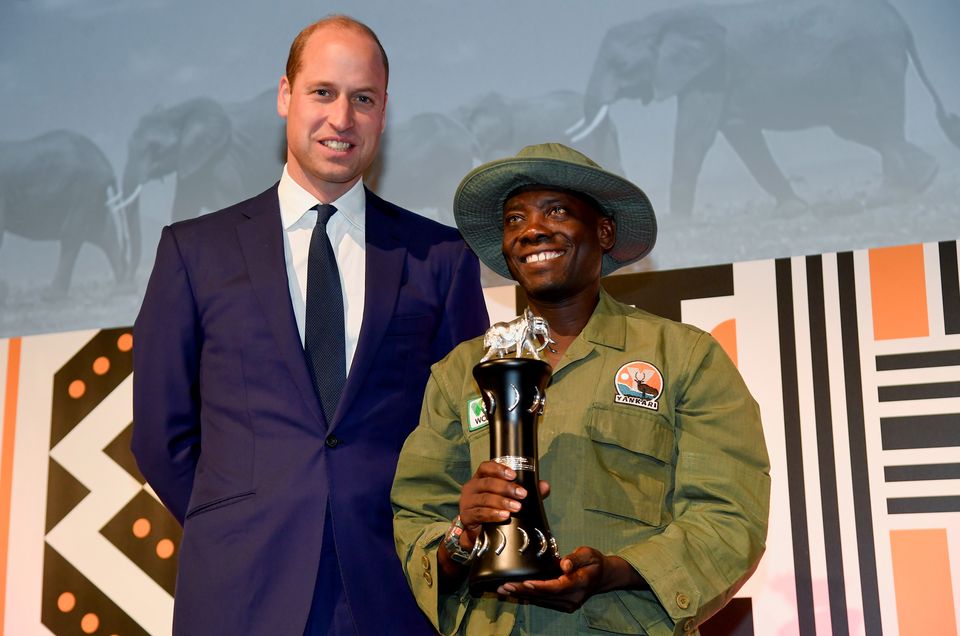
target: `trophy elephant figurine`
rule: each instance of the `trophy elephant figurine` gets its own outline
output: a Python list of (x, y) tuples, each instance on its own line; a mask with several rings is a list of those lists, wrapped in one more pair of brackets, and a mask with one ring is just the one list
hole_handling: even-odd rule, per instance
[[(489, 328), (484, 337), (484, 347), (488, 350), (480, 362), (484, 362), (490, 359), (495, 355), (500, 359), (512, 351), (518, 359), (525, 353), (529, 353), (533, 358), (540, 360), (540, 352), (556, 342), (549, 336), (549, 328), (546, 322), (542, 317), (536, 316), (527, 308), (519, 318), (512, 321), (496, 323)], [(537, 338), (543, 339), (538, 343)]]

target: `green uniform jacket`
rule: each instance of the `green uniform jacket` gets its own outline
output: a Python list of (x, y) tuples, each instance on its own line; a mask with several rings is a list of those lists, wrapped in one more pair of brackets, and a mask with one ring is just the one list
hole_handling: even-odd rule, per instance
[(488, 430), (469, 407), (479, 396), (471, 371), (484, 353), (481, 337), (462, 344), (432, 368), (419, 424), (402, 449), (392, 495), (396, 544), (408, 581), (422, 609), (442, 634), (694, 634), (697, 626), (721, 608), (749, 576), (764, 551), (769, 505), (769, 465), (758, 408), (729, 357), (711, 336), (691, 326), (660, 318), (618, 302), (602, 291), (599, 303), (582, 333), (570, 346), (553, 374), (539, 428), (540, 476), (551, 484), (551, 494), (545, 501), (546, 516), (563, 555), (582, 545), (624, 558), (646, 579), (652, 591), (613, 591), (594, 596), (573, 614), (502, 600), (493, 595), (472, 598), (465, 587), (452, 595), (437, 595), (437, 549), (458, 509), (460, 489), (489, 454)]

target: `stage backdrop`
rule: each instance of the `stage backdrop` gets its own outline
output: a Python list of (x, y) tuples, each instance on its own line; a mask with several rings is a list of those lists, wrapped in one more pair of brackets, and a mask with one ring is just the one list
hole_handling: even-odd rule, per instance
[[(514, 154), (525, 144), (563, 140), (648, 190), (662, 224), (658, 249), (635, 269), (667, 269), (956, 238), (960, 230), (960, 93), (956, 62), (960, 57), (960, 4), (955, 0), (755, 0), (751, 2), (674, 0), (578, 2), (552, 0), (461, 2), (441, 0), (285, 0), (281, 2), (188, 0), (6, 0), (0, 11), (0, 337), (131, 324), (139, 306), (161, 226), (226, 206), (271, 186), (281, 174), (284, 137), (274, 98), (289, 44), (301, 27), (329, 12), (346, 11), (369, 23), (380, 35), (391, 59), (389, 118), (381, 159), (366, 180), (384, 197), (450, 224), (452, 194), (462, 175), (479, 162)], [(486, 271), (486, 285), (504, 283)]]
[[(605, 286), (619, 299), (712, 331), (738, 366), (761, 407), (772, 467), (772, 509), (766, 556), (736, 600), (703, 628), (705, 636), (956, 635), (960, 602), (960, 293), (956, 240), (620, 276), (606, 279)], [(179, 528), (145, 485), (130, 456), (132, 339), (128, 328), (116, 328), (0, 340), (0, 411), (3, 415), (0, 473), (0, 621), (5, 634), (169, 634)], [(522, 301), (510, 287), (488, 290), (494, 319), (513, 317)], [(603, 378), (613, 400), (615, 378)]]

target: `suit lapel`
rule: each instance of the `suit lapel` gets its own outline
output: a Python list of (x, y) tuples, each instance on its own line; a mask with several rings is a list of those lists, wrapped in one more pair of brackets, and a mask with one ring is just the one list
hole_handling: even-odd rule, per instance
[(402, 279), (406, 250), (406, 238), (407, 230), (399, 221), (396, 214), (377, 196), (366, 189), (366, 208), (365, 231), (366, 236), (364, 308), (360, 335), (343, 394), (334, 417), (334, 425), (338, 424), (352, 403), (364, 388), (365, 379), (375, 359), (388, 325), (392, 318)]
[(288, 279), (286, 271), (277, 187), (273, 187), (253, 200), (244, 212), (249, 217), (247, 221), (237, 226), (238, 239), (246, 262), (251, 283), (277, 344), (280, 355), (286, 363), (296, 386), (307, 406), (318, 422), (323, 424), (324, 420), (320, 406), (306, 362), (289, 295)]

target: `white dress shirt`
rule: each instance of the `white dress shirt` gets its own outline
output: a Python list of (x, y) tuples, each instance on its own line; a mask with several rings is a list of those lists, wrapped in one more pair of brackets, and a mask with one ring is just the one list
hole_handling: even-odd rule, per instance
[(319, 203), (331, 203), (338, 210), (327, 223), (327, 233), (335, 254), (339, 271), (345, 314), (345, 335), (346, 370), (348, 374), (355, 353), (362, 323), (365, 283), (365, 192), (362, 179), (335, 201), (321, 202), (295, 182), (285, 166), (278, 189), (283, 235), (284, 255), (290, 295), (301, 342), (305, 340), (305, 308), (309, 245), (318, 214), (312, 208)]

